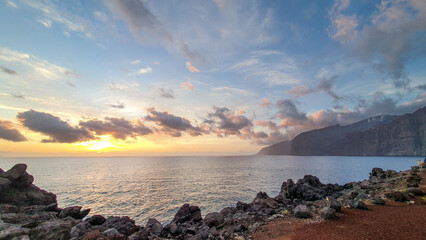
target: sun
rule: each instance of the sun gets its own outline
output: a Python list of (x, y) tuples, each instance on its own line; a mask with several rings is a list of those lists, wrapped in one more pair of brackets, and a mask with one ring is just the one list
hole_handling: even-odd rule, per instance
[(110, 136), (99, 136), (100, 139), (95, 141), (88, 141), (79, 143), (78, 145), (83, 146), (87, 149), (89, 150), (96, 151), (105, 150), (115, 148), (119, 148), (116, 146), (111, 142), (112, 140)]

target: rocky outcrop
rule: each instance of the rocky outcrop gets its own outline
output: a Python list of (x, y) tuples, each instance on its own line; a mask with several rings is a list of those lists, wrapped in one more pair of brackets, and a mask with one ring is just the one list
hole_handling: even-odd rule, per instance
[(258, 154), (261, 155), (329, 155), (378, 156), (422, 156), (426, 155), (426, 106), (410, 114), (406, 114), (402, 116), (380, 116), (374, 117), (346, 126), (335, 125), (302, 133), (298, 135), (290, 141), (284, 141), (261, 149)]
[[(295, 183), (290, 179), (283, 183), (281, 190), (278, 196), (271, 198), (264, 192), (259, 192), (251, 203), (237, 202), (236, 207), (227, 207), (218, 212), (207, 213), (203, 219), (199, 207), (185, 204), (179, 209), (170, 223), (163, 225), (155, 219), (149, 219), (145, 226), (138, 226), (135, 221), (126, 216), (122, 217), (115, 216), (105, 217), (100, 215), (86, 216), (91, 209), (82, 210), (81, 205), (60, 209), (55, 201), (51, 201), (52, 194), (43, 195), (47, 200), (41, 202), (50, 203), (46, 205), (32, 205), (30, 200), (0, 203), (0, 239), (59, 239), (63, 240), (118, 239), (126, 240), (169, 239), (247, 239), (251, 233), (269, 221), (279, 218), (308, 218), (318, 221), (322, 219), (329, 220), (340, 217), (342, 206), (357, 209), (368, 209), (366, 202), (377, 204), (385, 204), (385, 199), (389, 200), (409, 202), (417, 195), (424, 195), (423, 191), (414, 185), (420, 182), (417, 168), (407, 173), (398, 173), (394, 171), (384, 171), (379, 168), (374, 168), (370, 174), (369, 180), (349, 183), (342, 186), (335, 184), (324, 184), (315, 176), (307, 175)], [(7, 172), (1, 171), (3, 180), (0, 186), (4, 189), (12, 188), (25, 195), (34, 185), (28, 186), (28, 176), (25, 166), (20, 165)]]

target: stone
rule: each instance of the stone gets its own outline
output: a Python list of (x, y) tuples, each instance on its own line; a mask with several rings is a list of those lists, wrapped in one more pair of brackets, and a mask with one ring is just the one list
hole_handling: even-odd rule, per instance
[(312, 215), (310, 211), (306, 205), (299, 205), (297, 206), (296, 206), (294, 210), (293, 209), (294, 213), (294, 214), (296, 218), (308, 218), (312, 217)]
[(8, 228), (1, 231), (0, 232), (0, 239), (29, 239), (29, 238), (31, 231), (30, 229), (25, 228), (21, 228), (21, 227), (17, 225), (12, 225), (14, 226), (9, 226)]
[(392, 191), (392, 192), (385, 194), (385, 197), (389, 199), (393, 200), (397, 202), (404, 202), (409, 201), (409, 197), (408, 194), (397, 191)]
[(217, 212), (212, 212), (214, 213), (208, 213), (205, 217), (203, 221), (205, 225), (206, 225), (211, 228), (219, 225), (223, 223), (225, 218), (226, 217), (222, 214)]
[(105, 231), (103, 233), (104, 236), (109, 238), (116, 237), (124, 237), (124, 235), (120, 233), (117, 229), (113, 228), (109, 228), (111, 229), (108, 229)]
[(102, 225), (106, 220), (106, 218), (101, 215), (93, 215), (92, 217), (88, 219), (88, 222), (92, 225)]
[(64, 218), (68, 216), (69, 216), (76, 219), (76, 216), (78, 216), (82, 207), (80, 206), (71, 206), (73, 207), (68, 207), (63, 209), (58, 215), (59, 218)]
[(192, 222), (199, 222), (202, 220), (201, 213), (201, 212), (198, 206), (191, 206), (188, 204), (184, 204), (178, 211), (174, 217), (172, 221), (177, 223)]
[(238, 201), (236, 205), (236, 209), (238, 210), (247, 211), (247, 210), (250, 206), (249, 204), (239, 201)]
[(66, 240), (70, 238), (70, 233), (72, 224), (69, 222), (62, 221), (58, 221), (54, 220), (56, 221), (49, 221), (41, 223), (40, 225), (35, 228), (31, 229), (31, 239), (38, 240), (51, 239), (62, 240)]
[(163, 229), (163, 227), (161, 223), (155, 219), (149, 219), (145, 227), (145, 229), (151, 229), (154, 234), (158, 235), (162, 233)]
[(354, 202), (356, 202), (360, 200), (363, 200), (368, 199), (368, 195), (362, 192), (360, 193), (354, 198)]
[(81, 222), (79, 223), (73, 227), (72, 228), (70, 233), (70, 237), (73, 238), (73, 237), (78, 238), (82, 236), (87, 232), (90, 230), (91, 225), (87, 222)]
[(336, 210), (332, 208), (328, 207), (324, 207), (323, 209), (322, 207), (321, 213), (321, 217), (326, 220), (336, 219), (334, 218), (338, 217), (336, 215)]
[(22, 176), (23, 176), (26, 171), (27, 167), (27, 165), (25, 164), (16, 164), (9, 170), (6, 173), (7, 178), (8, 178), (13, 181), (18, 179)]
[(385, 205), (385, 200), (384, 200), (381, 198), (373, 198), (371, 202), (376, 205)]
[(299, 180), (295, 183), (290, 179), (283, 183), (281, 189), (279, 196), (281, 196), (292, 200), (297, 199), (307, 201), (311, 201), (320, 200), (325, 198), (325, 196), (334, 196), (337, 192), (342, 190), (343, 188), (337, 184), (323, 184), (320, 182), (318, 177), (310, 175), (305, 175), (304, 178)]
[(333, 209), (337, 212), (340, 212), (341, 210), (341, 204), (334, 198), (330, 196), (328, 196), (327, 199), (327, 207), (329, 207)]
[(382, 182), (385, 177), (385, 175), (384, 171), (380, 168), (373, 168), (371, 174), (370, 172), (369, 180), (370, 182), (375, 183)]
[(4, 188), (6, 188), (10, 186), (11, 182), (8, 178), (0, 177), (0, 190)]
[(222, 214), (226, 217), (228, 217), (228, 216), (233, 214), (238, 210), (235, 208), (231, 207), (227, 207), (223, 209), (219, 212)]
[(173, 221), (170, 225), (170, 233), (175, 236), (180, 234), (182, 231), (182, 229), (178, 227), (178, 225), (174, 222)]
[(361, 210), (368, 210), (368, 207), (367, 206), (363, 201), (359, 200), (360, 201), (355, 201), (353, 205), (353, 208)]
[(3, 213), (1, 214), (10, 213), (18, 213), (19, 210), (17, 206), (10, 204), (0, 204), (0, 214)]
[(413, 173), (415, 174), (411, 174), (406, 180), (407, 187), (419, 187), (419, 184), (421, 180), (421, 177), (417, 174)]
[(424, 196), (425, 194), (425, 193), (422, 189), (414, 187), (408, 187), (410, 188), (406, 188), (405, 191), (406, 193), (410, 193), (416, 196)]
[(94, 230), (86, 233), (82, 236), (81, 240), (94, 240), (103, 239), (104, 237), (104, 235), (98, 230)]
[(52, 204), (47, 204), (49, 205), (45, 206), (43, 210), (46, 211), (53, 211), (57, 212), (58, 210), (58, 204), (56, 203), (50, 203)]
[(139, 231), (139, 228), (135, 225), (135, 221), (126, 216), (122, 217), (108, 217), (104, 223), (103, 222), (102, 226), (108, 229), (113, 228), (117, 229), (120, 233), (126, 236), (128, 236), (134, 233), (135, 232)]

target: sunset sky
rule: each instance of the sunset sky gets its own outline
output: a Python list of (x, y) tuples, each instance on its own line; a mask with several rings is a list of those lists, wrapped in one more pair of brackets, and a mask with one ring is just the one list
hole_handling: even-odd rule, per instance
[(197, 155), (254, 154), (263, 146), (292, 138), (301, 132), (334, 124), (346, 125), (375, 115), (408, 113), (426, 105), (426, 0), (373, 1), (369, 0), (304, 1), (296, 0), (253, 1), (241, 0), (130, 0), (83, 1), (6, 0), (0, 3), (0, 156)]

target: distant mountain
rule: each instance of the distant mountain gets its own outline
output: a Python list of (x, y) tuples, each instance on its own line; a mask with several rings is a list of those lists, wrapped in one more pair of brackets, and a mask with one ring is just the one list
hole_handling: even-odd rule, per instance
[(291, 155), (312, 156), (316, 155), (321, 156), (327, 155), (373, 156), (426, 156), (426, 106), (412, 113), (401, 116), (377, 116), (346, 126), (335, 125), (302, 133), (298, 135), (291, 141), (285, 141), (263, 148), (259, 151), (258, 155)]

